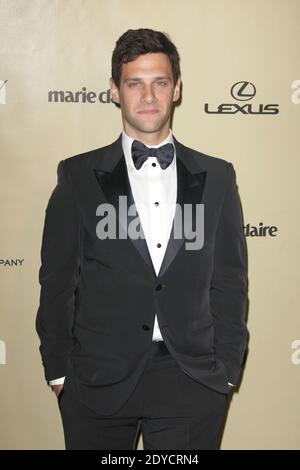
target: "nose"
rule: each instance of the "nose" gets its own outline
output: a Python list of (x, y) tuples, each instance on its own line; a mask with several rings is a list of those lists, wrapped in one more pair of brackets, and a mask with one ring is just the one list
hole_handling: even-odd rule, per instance
[(141, 101), (149, 104), (154, 102), (156, 101), (156, 97), (152, 86), (151, 84), (145, 84), (141, 97)]

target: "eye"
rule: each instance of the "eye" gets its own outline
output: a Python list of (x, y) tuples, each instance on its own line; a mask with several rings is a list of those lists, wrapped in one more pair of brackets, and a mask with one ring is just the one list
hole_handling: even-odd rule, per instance
[(131, 82), (130, 84), (129, 82), (129, 87), (134, 87), (138, 85), (138, 82)]
[(167, 84), (167, 82), (165, 81), (159, 81), (161, 82), (156, 82), (161, 86), (166, 86)]

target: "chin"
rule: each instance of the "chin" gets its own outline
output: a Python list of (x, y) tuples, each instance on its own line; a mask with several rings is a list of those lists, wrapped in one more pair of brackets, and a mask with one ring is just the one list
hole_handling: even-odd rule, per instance
[(140, 132), (151, 133), (155, 132), (160, 131), (162, 127), (158, 127), (156, 126), (154, 127), (140, 127), (139, 130)]
[(143, 122), (141, 123), (137, 123), (137, 129), (138, 127), (141, 131), (148, 132), (153, 132), (158, 131), (162, 129), (165, 123), (163, 122), (155, 123), (151, 122), (147, 123)]

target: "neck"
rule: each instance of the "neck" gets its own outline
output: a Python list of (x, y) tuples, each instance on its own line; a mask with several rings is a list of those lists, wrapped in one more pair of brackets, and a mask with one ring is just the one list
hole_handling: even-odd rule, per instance
[(170, 128), (168, 127), (152, 133), (147, 133), (139, 131), (135, 129), (127, 128), (127, 126), (124, 126), (124, 130), (127, 135), (132, 138), (140, 141), (141, 142), (145, 145), (158, 145), (168, 137), (170, 130)]

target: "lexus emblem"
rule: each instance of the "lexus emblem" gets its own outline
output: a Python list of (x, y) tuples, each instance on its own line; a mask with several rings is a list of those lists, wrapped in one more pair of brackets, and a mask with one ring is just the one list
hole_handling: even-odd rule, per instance
[(255, 96), (256, 92), (256, 88), (255, 87), (251, 82), (245, 81), (241, 81), (234, 84), (231, 89), (231, 96), (235, 99), (241, 101), (246, 101), (251, 99)]

